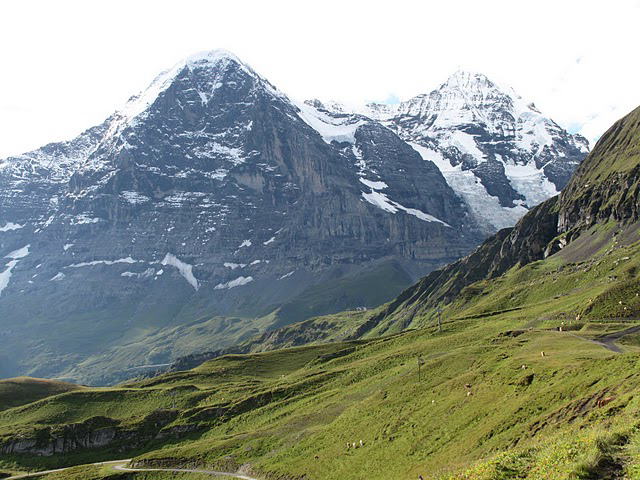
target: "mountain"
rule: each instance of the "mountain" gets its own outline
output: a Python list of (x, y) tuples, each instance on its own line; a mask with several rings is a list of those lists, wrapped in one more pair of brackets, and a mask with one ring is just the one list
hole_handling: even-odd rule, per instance
[(326, 108), (335, 112), (355, 111), (376, 119), (395, 132), (421, 154), (424, 159), (434, 162), (455, 192), (465, 201), (475, 220), (489, 234), (513, 225), (529, 209), (560, 192), (589, 149), (588, 141), (583, 136), (570, 134), (538, 110), (533, 103), (523, 100), (513, 89), (499, 86), (482, 74), (459, 71), (451, 76), (438, 88), (427, 94), (419, 95), (397, 105), (370, 104), (363, 108), (349, 108), (334, 102), (328, 102)]
[(131, 98), (123, 108), (72, 141), (55, 144), (0, 162), (0, 253), (5, 260), (0, 279), (0, 376), (28, 374), (103, 383), (135, 374), (138, 368), (170, 362), (175, 356), (235, 343), (262, 331), (316, 315), (357, 307), (372, 307), (390, 299), (422, 275), (467, 253), (482, 240), (484, 232), (432, 162), (427, 162), (393, 131), (368, 116), (329, 116), (305, 104), (297, 104), (236, 57), (221, 50), (191, 56), (157, 77), (145, 91)]
[[(331, 342), (263, 352), (224, 355), (185, 371), (177, 371), (108, 388), (83, 388), (62, 393), (44, 389), (40, 401), (18, 403), (0, 412), (0, 469), (8, 471), (38, 471), (73, 466), (43, 479), (114, 478), (113, 466), (92, 463), (131, 456), (130, 467), (142, 469), (198, 469), (233, 472), (246, 478), (296, 480), (345, 480), (366, 478), (431, 478), (435, 480), (540, 479), (635, 479), (640, 471), (640, 424), (638, 418), (640, 378), (640, 107), (615, 124), (596, 145), (559, 196), (546, 201), (524, 216), (514, 227), (498, 232), (470, 255), (430, 275), (386, 305), (370, 311), (344, 312), (283, 327), (257, 340), (285, 347), (315, 329)], [(20, 382), (4, 382), (4, 398), (19, 398)], [(435, 321), (440, 310), (442, 322)]]
[[(522, 304), (539, 302), (541, 306), (552, 300), (572, 295), (579, 298), (569, 307), (574, 313), (562, 312), (562, 319), (579, 318), (596, 320), (640, 317), (640, 299), (634, 265), (625, 266), (620, 281), (613, 272), (632, 257), (639, 239), (640, 199), (640, 107), (610, 127), (580, 166), (561, 194), (546, 201), (534, 208), (513, 227), (502, 229), (467, 256), (427, 275), (387, 304), (366, 312), (350, 312), (315, 318), (262, 334), (235, 346), (181, 358), (174, 364), (173, 369), (191, 368), (207, 360), (224, 354), (258, 352), (310, 344), (379, 337), (433, 324), (440, 317), (461, 317), (463, 313), (485, 317), (506, 311), (523, 309)], [(544, 284), (549, 274), (557, 284), (550, 290)], [(599, 266), (594, 276), (580, 273), (589, 272), (595, 264)], [(559, 282), (559, 276), (574, 274), (574, 278)], [(521, 273), (527, 265), (533, 272)], [(538, 264), (547, 259), (549, 267)]]
[[(607, 244), (612, 243), (611, 252), (624, 246), (632, 245), (638, 241), (638, 221), (640, 217), (640, 107), (612, 126), (601, 138), (560, 195), (548, 200), (532, 210), (511, 229), (505, 229), (486, 241), (470, 255), (440, 270), (432, 272), (389, 304), (383, 313), (369, 323), (370, 328), (379, 321), (392, 322), (403, 316), (402, 322), (407, 328), (421, 313), (432, 312), (436, 307), (453, 303), (458, 297), (476, 293), (469, 287), (475, 283), (499, 278), (511, 269), (556, 256), (567, 262), (586, 262), (592, 264), (592, 257), (602, 252)], [(640, 313), (637, 294), (630, 299), (620, 300), (620, 307), (615, 309), (615, 315), (629, 317)], [(592, 299), (577, 313), (581, 316), (603, 314)], [(634, 272), (630, 271), (627, 288), (633, 289), (636, 282)], [(612, 285), (612, 289), (617, 290), (619, 285)]]

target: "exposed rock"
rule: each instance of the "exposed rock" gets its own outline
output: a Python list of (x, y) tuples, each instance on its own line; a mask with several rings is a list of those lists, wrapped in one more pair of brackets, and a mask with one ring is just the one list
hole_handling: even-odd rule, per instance
[(83, 422), (64, 425), (60, 427), (49, 427), (39, 426), (29, 433), (18, 436), (10, 436), (0, 439), (0, 452), (6, 454), (27, 454), (41, 456), (49, 456), (83, 450), (95, 449), (110, 446), (125, 446), (129, 448), (138, 447), (155, 438), (181, 435), (196, 430), (191, 426), (184, 426), (174, 427), (165, 431), (160, 430), (166, 425), (172, 422), (177, 416), (177, 412), (169, 410), (157, 410), (138, 423), (130, 426), (122, 426), (119, 421), (106, 417), (93, 417)]

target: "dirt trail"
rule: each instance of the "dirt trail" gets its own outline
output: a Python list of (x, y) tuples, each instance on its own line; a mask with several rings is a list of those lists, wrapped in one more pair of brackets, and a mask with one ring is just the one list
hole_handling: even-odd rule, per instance
[(621, 353), (623, 351), (614, 343), (618, 340), (627, 335), (635, 333), (640, 332), (640, 326), (635, 326), (630, 328), (616, 332), (604, 335), (597, 337), (593, 340), (594, 342), (602, 345), (606, 348), (617, 353)]
[[(66, 467), (62, 468), (42, 471), (30, 473), (21, 474), (9, 477), (4, 480), (14, 480), (32, 477), (37, 476), (64, 471), (68, 469), (74, 467)], [(126, 459), (122, 460), (118, 460), (101, 462), (94, 463), (90, 465), (100, 466), (105, 465), (112, 465), (118, 466), (127, 464), (132, 459)]]
[(200, 469), (188, 469), (166, 468), (131, 468), (124, 465), (117, 465), (113, 467), (115, 470), (131, 472), (163, 472), (186, 473), (196, 473), (214, 476), (224, 476), (236, 478), (244, 480), (259, 480), (255, 478), (237, 473), (224, 472)]
[(567, 333), (577, 338), (591, 342), (603, 347), (615, 353), (623, 353), (622, 349), (614, 343), (627, 335), (640, 332), (640, 325), (637, 326), (631, 327), (623, 330), (599, 336), (592, 339), (584, 337), (569, 331)]
[[(124, 460), (120, 460), (101, 462), (91, 464), (96, 466), (109, 465), (113, 465), (114, 470), (132, 472), (163, 472), (186, 473), (196, 473), (214, 476), (222, 476), (231, 477), (243, 480), (259, 480), (255, 478), (237, 473), (213, 471), (212, 470), (196, 469), (162, 468), (133, 468), (127, 467), (131, 459), (126, 459)], [(43, 471), (17, 475), (15, 476), (9, 477), (5, 480), (15, 480), (59, 472), (66, 470), (72, 467), (63, 468)]]

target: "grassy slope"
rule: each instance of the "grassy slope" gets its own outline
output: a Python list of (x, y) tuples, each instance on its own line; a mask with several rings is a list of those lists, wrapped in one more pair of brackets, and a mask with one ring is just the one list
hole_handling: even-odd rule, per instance
[(637, 167), (640, 162), (640, 107), (638, 107), (613, 125), (602, 137), (589, 156), (591, 160), (588, 164), (584, 162), (576, 172), (566, 193), (576, 192), (580, 190), (586, 190), (585, 185), (592, 185), (606, 181), (609, 176), (616, 174), (627, 174)]
[(26, 404), (54, 395), (81, 389), (78, 385), (52, 380), (46, 380), (27, 377), (18, 377), (0, 381), (0, 411)]
[[(608, 133), (590, 157), (591, 183), (581, 189), (582, 178), (572, 181), (564, 200), (560, 198), (559, 217), (563, 223), (574, 217), (583, 230), (572, 232), (572, 243), (554, 256), (522, 266), (514, 266), (500, 277), (467, 284), (444, 310), (444, 331), (436, 331), (434, 304), (418, 309), (398, 308), (367, 332), (370, 340), (295, 348), (258, 354), (224, 356), (194, 369), (112, 389), (71, 392), (0, 413), (0, 436), (14, 438), (16, 431), (27, 437), (35, 429), (86, 420), (103, 414), (135, 429), (151, 411), (176, 408), (176, 418), (166, 429), (190, 424), (205, 427), (186, 438), (150, 441), (137, 452), (137, 462), (155, 465), (198, 464), (229, 468), (248, 463), (261, 475), (277, 478), (338, 479), (360, 478), (379, 479), (416, 477), (470, 479), (544, 478), (640, 478), (640, 355), (636, 335), (620, 341), (625, 353), (617, 354), (590, 339), (637, 324), (640, 313), (640, 244), (637, 230), (602, 221), (594, 227), (587, 214), (598, 198), (616, 200), (604, 206), (614, 219), (633, 219), (635, 183), (622, 190), (625, 172), (635, 171), (638, 161), (636, 136), (640, 109)], [(89, 458), (83, 453), (44, 460), (30, 456), (4, 456), (0, 461), (2, 468), (33, 468), (54, 463), (78, 463)], [(409, 326), (418, 329), (380, 338), (374, 336)], [(95, 457), (116, 456), (116, 447), (91, 453)], [(363, 439), (363, 448), (347, 450), (345, 444)], [(417, 358), (424, 358), (422, 379), (417, 377)], [(612, 155), (621, 156), (613, 165), (607, 163)], [(610, 189), (623, 195), (604, 195)]]
[[(583, 478), (607, 468), (637, 469), (633, 454), (640, 446), (635, 429), (639, 421), (640, 354), (632, 341), (620, 343), (628, 353), (616, 354), (588, 340), (604, 332), (628, 327), (637, 313), (637, 268), (640, 246), (636, 241), (625, 245), (608, 234), (598, 255), (583, 262), (569, 262), (560, 255), (511, 271), (497, 282), (480, 282), (444, 312), (445, 329), (438, 334), (428, 313), (416, 320), (427, 327), (380, 339), (305, 347), (255, 354), (222, 357), (187, 372), (179, 372), (117, 388), (71, 392), (0, 413), (0, 435), (9, 436), (41, 425), (79, 422), (96, 415), (106, 415), (131, 426), (156, 409), (171, 408), (175, 400), (179, 416), (172, 425), (202, 423), (207, 429), (186, 439), (149, 443), (140, 453), (139, 460), (159, 464), (193, 463), (236, 467), (249, 461), (258, 472), (323, 479), (369, 478), (373, 479), (406, 478), (427, 473), (427, 478), (454, 475), (458, 478), (562, 478)], [(6, 468), (37, 468), (39, 464), (87, 462), (88, 457), (41, 459), (17, 456), (4, 458), (0, 464)], [(120, 457), (122, 453), (107, 450), (96, 453), (91, 459)], [(345, 442), (364, 440), (365, 448), (346, 451)], [(425, 359), (421, 382), (417, 377), (417, 355)], [(562, 332), (549, 329), (564, 323), (578, 331)], [(616, 397), (604, 407), (597, 407), (598, 398)], [(467, 396), (465, 384), (471, 384), (472, 396)]]
[[(380, 299), (387, 301), (392, 299), (411, 283), (411, 279), (404, 269), (396, 262), (386, 262), (358, 274), (320, 284), (307, 289), (291, 301), (281, 307), (277, 313), (278, 321), (274, 326), (278, 327), (329, 312), (333, 313), (342, 311), (354, 304), (365, 307), (372, 307), (381, 304)], [(328, 305), (327, 298), (333, 299), (332, 304)]]

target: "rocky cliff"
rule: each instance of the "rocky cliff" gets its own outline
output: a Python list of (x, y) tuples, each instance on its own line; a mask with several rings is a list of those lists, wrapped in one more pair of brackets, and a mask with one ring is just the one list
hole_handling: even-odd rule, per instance
[(406, 290), (380, 312), (368, 320), (359, 330), (358, 336), (362, 336), (384, 321), (389, 322), (395, 317), (410, 324), (416, 313), (432, 312), (439, 306), (453, 302), (464, 288), (478, 281), (496, 278), (510, 269), (549, 257), (584, 237), (582, 244), (571, 253), (572, 261), (585, 260), (603, 244), (601, 238), (590, 239), (594, 233), (593, 228), (600, 227), (605, 237), (616, 236), (632, 241), (637, 238), (637, 222), (640, 210), (640, 106), (617, 122), (605, 133), (578, 169), (561, 194), (544, 202), (524, 216), (514, 227), (501, 230), (466, 257), (442, 269), (432, 272), (414, 286)]

